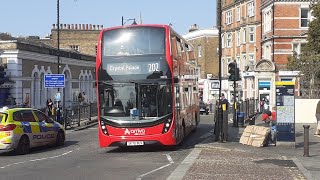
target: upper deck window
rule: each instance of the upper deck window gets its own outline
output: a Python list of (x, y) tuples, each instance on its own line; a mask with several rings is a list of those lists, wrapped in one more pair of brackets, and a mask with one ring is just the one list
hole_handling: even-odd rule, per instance
[(165, 54), (165, 29), (157, 27), (133, 27), (131, 28), (124, 28), (105, 31), (103, 37), (103, 49), (102, 56), (123, 56), (138, 55), (161, 54)]

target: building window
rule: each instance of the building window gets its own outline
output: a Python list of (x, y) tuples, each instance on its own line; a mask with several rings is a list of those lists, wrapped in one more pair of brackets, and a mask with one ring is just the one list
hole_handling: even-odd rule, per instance
[(240, 7), (237, 7), (237, 21), (239, 22), (241, 18), (241, 11)]
[(202, 46), (200, 45), (198, 45), (198, 57), (202, 57), (202, 53), (201, 55), (202, 50)]
[(243, 43), (246, 43), (246, 28), (243, 28)]
[(254, 33), (255, 35), (254, 31), (254, 27), (249, 27), (249, 42), (254, 42)]
[(237, 31), (236, 35), (237, 33), (237, 46), (240, 46), (240, 31)]
[(232, 11), (231, 10), (227, 12), (226, 13), (226, 24), (228, 25), (232, 23)]
[(70, 45), (70, 48), (78, 52), (80, 52), (80, 46), (78, 45)]
[(249, 61), (254, 61), (254, 54), (249, 54)]
[(300, 55), (303, 47), (307, 44), (303, 43), (295, 43), (297, 44), (293, 44), (293, 53), (297, 54), (295, 55)]
[(246, 54), (242, 54), (242, 60), (243, 64), (247, 64), (246, 59)]
[(252, 1), (253, 2), (249, 2), (248, 5), (248, 15), (249, 17), (253, 17), (254, 15), (254, 2)]
[(270, 61), (271, 57), (271, 45), (267, 45), (266, 47), (265, 45), (264, 52), (264, 59), (269, 59)]
[(232, 34), (230, 33), (228, 33), (227, 38), (227, 47), (231, 47), (232, 45)]
[(224, 34), (223, 33), (221, 38), (222, 48), (226, 47), (225, 46)]
[(264, 14), (264, 32), (272, 31), (271, 30), (271, 10), (267, 12)]
[(300, 27), (308, 27), (308, 25), (312, 18), (311, 19), (311, 15), (309, 9), (305, 8), (303, 8), (301, 9), (300, 22)]
[(240, 66), (240, 56), (238, 56), (236, 57), (237, 67), (241, 69)]

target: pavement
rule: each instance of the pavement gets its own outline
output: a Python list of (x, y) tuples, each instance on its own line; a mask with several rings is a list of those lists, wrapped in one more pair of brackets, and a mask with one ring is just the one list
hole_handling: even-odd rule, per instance
[[(211, 130), (212, 135), (202, 142), (196, 145), (193, 150), (172, 173), (168, 178), (168, 180), (175, 180), (184, 179), (182, 180), (205, 179), (263, 179), (297, 179), (320, 180), (320, 137), (313, 135), (316, 127), (316, 123), (312, 124), (296, 124), (296, 138), (295, 147), (291, 146), (278, 146), (256, 147), (240, 144), (239, 141), (245, 127), (233, 127), (231, 122), (229, 122), (229, 141), (222, 143), (213, 141), (215, 138)], [(310, 125), (309, 134), (309, 157), (304, 157), (304, 130), (303, 125)], [(258, 115), (256, 122), (257, 125), (262, 123)]]

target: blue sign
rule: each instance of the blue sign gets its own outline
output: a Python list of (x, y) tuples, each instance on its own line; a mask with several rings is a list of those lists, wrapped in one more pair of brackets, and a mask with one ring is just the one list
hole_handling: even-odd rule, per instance
[(261, 87), (269, 87), (270, 89), (270, 82), (259, 82), (258, 86)]
[(44, 77), (45, 88), (64, 88), (65, 86), (65, 75), (63, 74), (45, 74)]

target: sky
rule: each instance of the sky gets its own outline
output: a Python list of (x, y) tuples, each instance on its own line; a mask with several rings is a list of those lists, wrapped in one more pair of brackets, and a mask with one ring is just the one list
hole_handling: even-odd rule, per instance
[[(60, 0), (60, 24), (86, 24), (103, 25), (104, 28), (108, 27), (121, 25), (121, 16), (125, 19), (131, 19), (135, 18), (139, 23), (141, 13), (142, 24), (172, 24), (174, 29), (180, 34), (186, 34), (192, 24), (197, 24), (200, 29), (211, 28), (216, 25), (216, 0), (199, 0), (195, 1), (187, 0)], [(44, 37), (51, 33), (52, 24), (57, 23), (57, 0), (1, 0), (1, 11), (2, 17), (0, 23), (0, 32), (4, 32), (9, 33), (13, 36), (37, 36)], [(132, 23), (132, 21), (128, 21), (127, 24)]]

